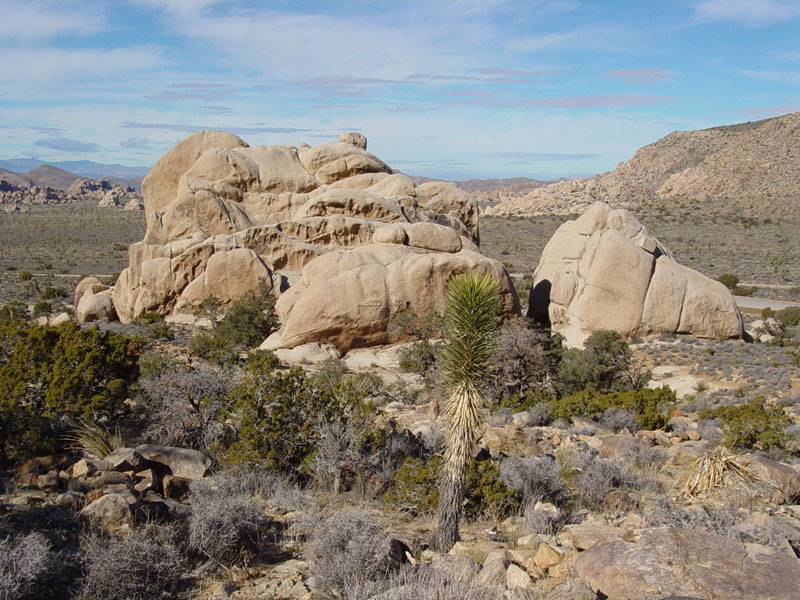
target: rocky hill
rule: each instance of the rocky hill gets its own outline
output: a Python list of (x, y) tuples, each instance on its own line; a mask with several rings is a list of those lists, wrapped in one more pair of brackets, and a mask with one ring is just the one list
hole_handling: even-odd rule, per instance
[(638, 150), (630, 160), (619, 165), (614, 171), (587, 179), (575, 179), (556, 183), (504, 201), (486, 210), (486, 214), (501, 216), (555, 213), (564, 214), (579, 212), (597, 199), (632, 209), (645, 206), (679, 206), (688, 202), (698, 202), (710, 210), (736, 211), (751, 216), (770, 216), (795, 213), (800, 203), (800, 187), (796, 184), (800, 179), (800, 112), (760, 121), (696, 131), (678, 131)]
[(0, 203), (7, 210), (14, 210), (21, 206), (33, 204), (59, 204), (87, 200), (97, 201), (100, 207), (130, 205), (132, 209), (142, 209), (140, 197), (134, 186), (113, 178), (87, 179), (65, 170), (49, 165), (41, 165), (28, 172), (20, 174), (6, 169), (0, 169)]

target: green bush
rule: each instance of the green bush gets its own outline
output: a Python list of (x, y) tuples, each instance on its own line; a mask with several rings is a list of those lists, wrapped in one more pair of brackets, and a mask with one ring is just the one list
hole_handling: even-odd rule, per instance
[(194, 354), (211, 361), (223, 363), (231, 361), (238, 354), (238, 350), (251, 347), (264, 341), (279, 325), (274, 309), (275, 299), (266, 283), (261, 283), (258, 288), (249, 291), (240, 299), (232, 303), (228, 311), (216, 326), (212, 334), (201, 334), (194, 337), (190, 345), (190, 351)]
[(57, 436), (70, 422), (79, 419), (110, 424), (125, 412), (125, 402), (131, 386), (138, 377), (138, 347), (129, 337), (109, 332), (101, 332), (96, 328), (82, 330), (73, 322), (63, 323), (57, 327), (32, 325), (19, 320), (0, 322), (0, 461), (20, 459), (35, 453), (53, 451), (59, 447)]
[(731, 290), (732, 294), (739, 296), (751, 296), (757, 292), (759, 288), (756, 286), (743, 286), (735, 285)]
[(641, 389), (650, 378), (650, 372), (641, 372), (633, 358), (633, 354), (625, 340), (616, 331), (600, 330), (595, 332), (586, 340), (583, 351), (575, 348), (565, 351), (557, 376), (560, 391), (563, 395), (587, 389), (603, 392), (612, 392)]
[(437, 361), (438, 349), (438, 344), (425, 339), (404, 347), (398, 353), (400, 367), (403, 371), (424, 376), (428, 374), (434, 367)]
[[(393, 475), (391, 485), (383, 497), (385, 502), (415, 516), (434, 512), (438, 503), (439, 493), (438, 484), (441, 472), (442, 460), (438, 455), (426, 460), (408, 457), (403, 464)], [(491, 461), (472, 461), (468, 470), (464, 494), (463, 515), (470, 520), (488, 516), (499, 521), (515, 513), (520, 506), (521, 496), (500, 480), (500, 468)]]
[(792, 423), (780, 406), (769, 407), (765, 405), (762, 397), (758, 396), (746, 404), (722, 406), (712, 410), (706, 409), (700, 411), (699, 418), (703, 419), (716, 418), (720, 419), (725, 435), (725, 443), (730, 447), (737, 447), (747, 449), (756, 448), (766, 451), (774, 449), (785, 449), (791, 437), (785, 428)]
[(728, 288), (732, 290), (739, 285), (739, 279), (735, 274), (725, 273), (716, 278), (720, 282)]
[(164, 321), (164, 315), (154, 312), (145, 312), (135, 318), (134, 322), (141, 325), (145, 325), (145, 326)]
[(44, 300), (36, 302), (33, 308), (33, 315), (34, 317), (48, 314), (52, 311), (52, 307), (50, 303)]
[(33, 277), (31, 273), (28, 271), (21, 271), (18, 276), (18, 280), (22, 282), (26, 281), (30, 281)]
[(635, 415), (640, 427), (644, 429), (658, 429), (666, 426), (668, 420), (664, 413), (667, 406), (676, 400), (675, 393), (666, 386), (656, 389), (633, 390), (603, 394), (590, 390), (585, 390), (560, 399), (553, 399), (552, 404), (553, 418), (561, 418), (570, 419), (575, 416), (598, 419), (610, 408), (624, 409), (629, 411)]
[[(350, 419), (362, 421), (365, 413), (374, 414), (375, 408), (364, 400), (364, 394), (354, 379), (348, 378), (332, 387), (308, 378), (300, 367), (283, 370), (280, 362), (271, 352), (259, 351), (252, 354), (245, 363), (243, 381), (233, 389), (234, 408), (231, 417), (237, 423), (238, 437), (224, 453), (224, 462), (234, 465), (249, 462), (259, 462), (271, 470), (301, 475), (307, 472), (308, 463), (318, 446), (319, 424), (337, 422), (344, 425)], [(364, 432), (360, 441), (365, 445), (377, 446), (383, 442), (380, 434), (375, 429)]]
[(67, 292), (61, 288), (53, 287), (48, 287), (42, 292), (41, 297), (43, 300), (47, 300), (57, 298), (62, 298), (67, 296)]
[(12, 301), (0, 308), (0, 323), (8, 322), (16, 320), (23, 320), (27, 319), (28, 313), (27, 307), (24, 303), (17, 301)]

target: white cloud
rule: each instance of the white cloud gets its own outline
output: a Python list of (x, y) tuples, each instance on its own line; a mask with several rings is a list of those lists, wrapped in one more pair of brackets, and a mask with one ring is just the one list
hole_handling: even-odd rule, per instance
[(524, 37), (512, 38), (505, 42), (506, 49), (515, 52), (531, 53), (547, 49), (605, 50), (621, 50), (630, 51), (630, 47), (641, 39), (641, 33), (630, 28), (613, 25), (588, 25), (566, 31), (545, 33)]
[(0, 48), (0, 77), (6, 85), (24, 82), (44, 82), (74, 80), (83, 82), (112, 77), (117, 78), (124, 77), (126, 73), (141, 71), (157, 68), (163, 63), (159, 49), (154, 47), (134, 47), (105, 50), (97, 49), (63, 49), (50, 47), (46, 48)]
[(792, 84), (800, 84), (800, 71), (761, 70), (750, 69), (738, 71), (738, 73), (750, 78), (762, 81)]
[(695, 6), (691, 22), (697, 24), (721, 21), (730, 21), (747, 26), (761, 26), (783, 22), (800, 16), (800, 3), (796, 0), (704, 0)]
[(11, 42), (29, 43), (34, 41), (50, 39), (59, 35), (88, 35), (104, 30), (107, 26), (107, 21), (95, 6), (90, 12), (84, 6), (65, 1), (55, 2), (8, 0), (0, 0), (0, 43), (7, 45)]

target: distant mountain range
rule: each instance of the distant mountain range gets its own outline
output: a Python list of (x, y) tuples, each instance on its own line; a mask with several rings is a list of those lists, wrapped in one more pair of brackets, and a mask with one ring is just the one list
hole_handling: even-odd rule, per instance
[(67, 161), (47, 162), (37, 158), (16, 158), (14, 159), (0, 160), (0, 168), (17, 173), (26, 173), (44, 165), (51, 166), (82, 177), (95, 179), (99, 178), (136, 179), (141, 179), (148, 173), (151, 166), (129, 167), (117, 164), (104, 164), (86, 160), (78, 161)]

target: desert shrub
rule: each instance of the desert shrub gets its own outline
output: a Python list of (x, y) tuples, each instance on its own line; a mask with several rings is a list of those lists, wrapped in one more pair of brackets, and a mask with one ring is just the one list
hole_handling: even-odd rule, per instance
[(500, 478), (500, 468), (493, 461), (472, 461), (468, 470), (464, 493), (463, 513), (465, 517), (474, 519), (486, 517), (498, 522), (515, 513), (520, 508), (521, 496), (513, 488), (509, 488)]
[(23, 271), (18, 274), (18, 280), (21, 282), (29, 281), (33, 278), (32, 274), (28, 271), (26, 270), (27, 271)]
[(739, 284), (739, 280), (738, 276), (729, 273), (725, 273), (716, 278), (716, 279), (728, 288), (732, 290)]
[(263, 342), (270, 333), (278, 327), (278, 321), (274, 311), (275, 300), (271, 290), (265, 283), (261, 283), (258, 287), (245, 293), (240, 299), (232, 303), (226, 314), (220, 321), (214, 331), (214, 335), (220, 338), (232, 346), (251, 347), (256, 344)]
[(146, 425), (142, 436), (145, 442), (190, 448), (211, 453), (222, 441), (226, 432), (224, 418), (232, 403), (230, 393), (237, 381), (238, 375), (235, 371), (213, 369), (200, 366), (175, 365), (166, 367), (154, 375), (140, 379), (139, 385), (148, 400), (144, 418)]
[(258, 551), (260, 534), (265, 530), (266, 524), (261, 517), (262, 509), (258, 502), (253, 498), (252, 491), (242, 480), (231, 474), (221, 474), (209, 479), (196, 480), (191, 483), (189, 500), (192, 510), (188, 523), (188, 545), (190, 549), (218, 563), (227, 564)]
[(528, 532), (549, 535), (556, 535), (570, 522), (569, 515), (558, 507), (554, 510), (538, 507), (534, 504), (526, 504), (523, 514), (525, 521), (525, 526)]
[(190, 351), (194, 354), (210, 361), (222, 363), (230, 362), (237, 356), (240, 349), (248, 348), (264, 341), (279, 325), (274, 309), (275, 299), (266, 283), (262, 283), (256, 288), (248, 291), (240, 299), (233, 302), (225, 315), (217, 324), (212, 334), (200, 334), (195, 336), (190, 344)]
[[(443, 461), (439, 456), (435, 456), (426, 461), (418, 458), (408, 457), (400, 468), (394, 473), (391, 486), (384, 495), (384, 501), (389, 504), (413, 515), (429, 514), (435, 510), (439, 499), (438, 485)], [(502, 520), (520, 507), (521, 495), (502, 480), (500, 476), (500, 469), (491, 461), (472, 461), (469, 467), (464, 492), (463, 515), (470, 520), (488, 516)]]
[(86, 540), (84, 561), (86, 573), (80, 598), (87, 600), (173, 600), (186, 597), (187, 580), (185, 575), (187, 565), (180, 551), (170, 540), (167, 532), (160, 532), (154, 528), (133, 530), (126, 538), (91, 537)]
[(655, 389), (648, 389), (602, 394), (589, 390), (579, 392), (552, 402), (553, 416), (557, 418), (571, 419), (574, 415), (594, 419), (601, 418), (609, 408), (623, 409), (635, 415), (639, 426), (644, 429), (656, 429), (665, 427), (668, 421), (664, 413), (667, 406), (676, 400), (674, 392), (667, 386)]
[(41, 300), (34, 304), (32, 313), (34, 317), (49, 314), (52, 310), (52, 306), (49, 302), (45, 300)]
[(636, 415), (627, 409), (612, 406), (606, 409), (601, 416), (598, 421), (601, 426), (616, 432), (626, 429), (632, 432), (639, 431), (639, 422)]
[(800, 325), (800, 307), (792, 306), (778, 311), (774, 313), (774, 317), (786, 327), (792, 327)]
[(649, 379), (650, 374), (641, 370), (628, 345), (616, 331), (601, 330), (593, 333), (585, 342), (583, 350), (573, 348), (565, 351), (557, 376), (559, 387), (562, 395), (587, 389), (604, 392), (615, 392), (642, 389)]
[[(440, 561), (436, 564), (424, 563), (415, 567), (406, 566), (384, 578), (348, 585), (342, 596), (343, 600), (365, 600), (378, 597), (382, 600), (491, 600), (497, 597), (493, 586), (483, 584), (470, 577), (464, 577), (464, 571), (456, 564)], [(539, 597), (531, 592), (524, 597), (535, 600)]]
[(407, 457), (404, 462), (393, 474), (391, 486), (383, 496), (384, 502), (402, 511), (415, 516), (432, 513), (436, 508), (438, 501), (438, 480), (442, 462), (440, 457), (434, 457), (426, 461), (420, 458)]
[(59, 445), (57, 439), (70, 422), (81, 418), (94, 422), (111, 424), (126, 413), (125, 401), (138, 375), (138, 346), (128, 337), (110, 332), (101, 332), (96, 328), (82, 330), (74, 322), (63, 323), (57, 327), (30, 325), (21, 321), (0, 322), (0, 426), (2, 445), (0, 460), (16, 460), (32, 454), (56, 451)]
[(492, 375), (487, 387), (488, 394), (493, 398), (500, 399), (509, 396), (522, 397), (534, 390), (549, 387), (551, 377), (556, 373), (561, 355), (561, 347), (560, 340), (555, 343), (549, 333), (531, 322), (521, 319), (513, 319), (505, 322), (499, 330), (495, 344)]
[(12, 301), (0, 307), (0, 323), (4, 323), (17, 320), (23, 320), (27, 319), (28, 313), (27, 307), (23, 302), (17, 301)]
[(580, 471), (576, 486), (577, 498), (583, 506), (597, 510), (602, 509), (607, 495), (612, 491), (618, 489), (641, 490), (648, 486), (646, 478), (631, 469), (618, 458), (598, 458), (595, 452), (583, 452), (578, 457)]
[(749, 525), (744, 522), (747, 514), (728, 506), (694, 505), (691, 511), (661, 495), (650, 506), (645, 516), (648, 527), (668, 526), (686, 529), (700, 529), (732, 538), (744, 543), (756, 543), (772, 547), (779, 550), (785, 550), (786, 546), (785, 537), (775, 525)]
[(188, 346), (189, 352), (193, 355), (223, 366), (229, 366), (233, 364), (237, 361), (239, 354), (239, 350), (229, 345), (222, 339), (212, 334), (200, 333), (196, 333), (192, 338)]
[(756, 286), (740, 286), (738, 285), (731, 289), (732, 294), (739, 296), (751, 296), (757, 292), (759, 288)]
[(495, 402), (494, 407), (502, 409), (507, 409), (512, 412), (516, 412), (526, 410), (530, 410), (538, 406), (545, 404), (549, 406), (556, 397), (549, 389), (539, 388), (527, 392), (521, 396), (515, 395), (508, 395), (501, 398)]
[(164, 322), (164, 315), (159, 313), (153, 312), (144, 312), (135, 318), (133, 322), (141, 325), (146, 326), (156, 323)]
[(63, 289), (58, 287), (46, 287), (40, 296), (42, 300), (48, 300), (58, 298), (63, 298), (67, 296), (67, 292)]
[(785, 429), (792, 423), (780, 406), (766, 407), (762, 397), (758, 396), (746, 404), (720, 406), (714, 409), (703, 409), (698, 416), (702, 419), (718, 418), (721, 423), (724, 434), (724, 441), (727, 446), (747, 449), (756, 448), (766, 451), (785, 448), (790, 440), (790, 436)]
[(504, 460), (501, 466), (501, 479), (509, 487), (521, 495), (526, 505), (532, 505), (540, 501), (552, 503), (562, 507), (569, 499), (570, 495), (567, 487), (560, 477), (562, 466), (555, 458), (549, 455), (540, 456), (510, 457)]
[(529, 423), (532, 426), (543, 426), (552, 422), (553, 418), (553, 411), (550, 401), (543, 400), (533, 405), (528, 409)]
[(146, 333), (146, 337), (151, 340), (164, 340), (169, 341), (174, 339), (175, 335), (172, 329), (168, 323), (162, 321), (151, 324), (147, 329)]
[(325, 598), (347, 598), (354, 589), (363, 589), (367, 584), (386, 579), (394, 565), (389, 561), (384, 559), (385, 554), (382, 550), (387, 539), (387, 535), (371, 514), (362, 510), (340, 510), (317, 519), (307, 525), (311, 534), (305, 549), (305, 557), (312, 571), (315, 590)]
[(0, 597), (4, 600), (22, 600), (41, 597), (41, 591), (39, 587), (47, 577), (52, 567), (52, 557), (49, 544), (43, 535), (39, 533), (29, 533), (31, 534), (5, 538), (0, 538)]
[[(375, 410), (358, 390), (324, 385), (306, 376), (301, 368), (280, 369), (280, 362), (270, 352), (256, 352), (250, 356), (245, 364), (243, 381), (230, 392), (234, 403), (232, 414), (238, 426), (238, 438), (227, 451), (226, 460), (233, 464), (250, 461), (262, 462), (269, 468), (286, 473), (304, 473), (320, 439), (317, 427), (321, 422), (340, 422), (344, 424), (351, 418), (364, 422), (363, 416)], [(365, 432), (364, 439), (367, 444), (378, 443), (377, 435), (372, 432)]]
[(409, 339), (417, 340), (413, 344), (403, 347), (398, 354), (400, 368), (406, 372), (418, 374), (425, 377), (430, 383), (437, 364), (441, 344), (434, 340), (441, 337), (443, 333), (443, 325), (442, 316), (437, 313), (429, 313), (421, 316), (410, 310), (406, 310), (392, 319), (390, 326), (392, 330)]
[(439, 348), (439, 344), (428, 340), (421, 340), (413, 343), (400, 349), (398, 353), (399, 365), (402, 370), (409, 373), (413, 373), (424, 376), (428, 374), (436, 366)]

